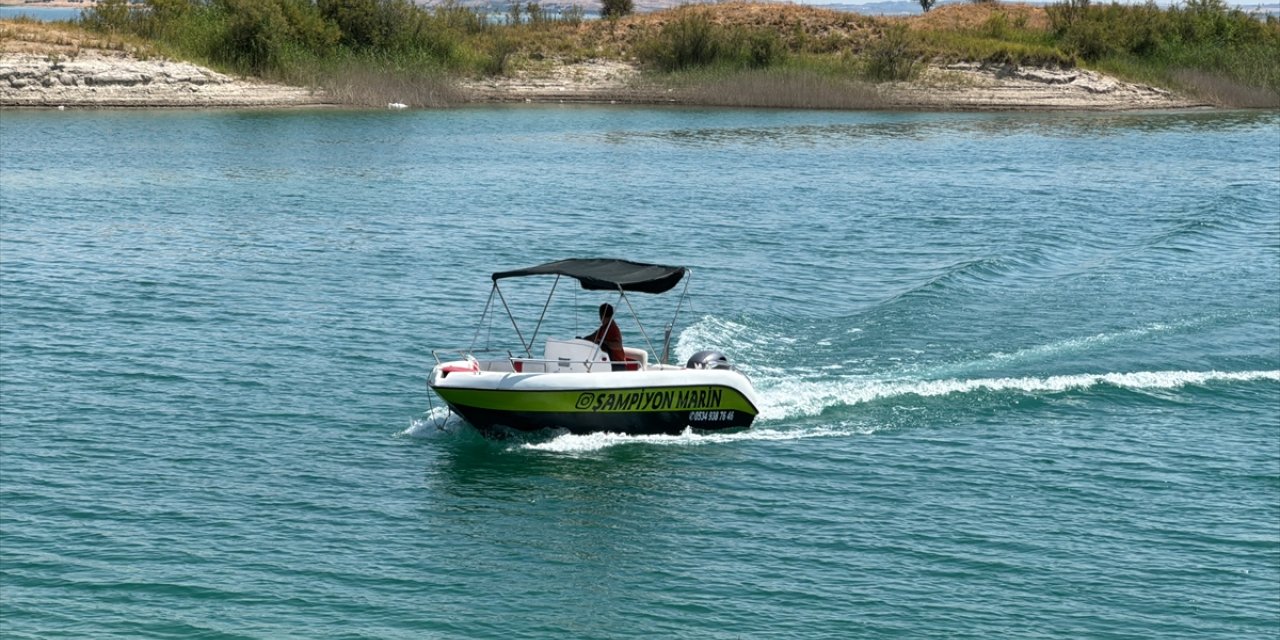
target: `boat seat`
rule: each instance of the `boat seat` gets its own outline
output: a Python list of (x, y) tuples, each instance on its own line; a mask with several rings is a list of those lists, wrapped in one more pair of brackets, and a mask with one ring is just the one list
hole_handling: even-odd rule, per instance
[(623, 347), (624, 354), (626, 357), (627, 361), (639, 362), (639, 369), (643, 370), (648, 368), (648, 354), (646, 350), (639, 348), (627, 347)]

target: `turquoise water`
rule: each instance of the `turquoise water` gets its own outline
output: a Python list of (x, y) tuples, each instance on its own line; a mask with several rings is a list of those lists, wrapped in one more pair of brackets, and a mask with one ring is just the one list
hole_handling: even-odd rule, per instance
[(24, 6), (0, 6), (0, 19), (26, 18), (41, 21), (63, 21), (80, 19), (83, 8), (67, 7), (43, 7), (22, 5)]
[[(0, 126), (0, 634), (7, 638), (650, 638), (1274, 638), (1280, 631), (1280, 115), (1273, 113), (1016, 114), (849, 113), (550, 107), (417, 112), (3, 112)], [(488, 292), (488, 273), (563, 257), (600, 254), (691, 266), (692, 309), (676, 328), (679, 356), (716, 347), (753, 377), (763, 413), (751, 431), (659, 437), (541, 435), (527, 440), (489, 441), (441, 412), (424, 387), (434, 347), (468, 344)], [(579, 292), (551, 329), (568, 335), (601, 299)], [(510, 289), (513, 306), (536, 314), (544, 282)], [(673, 300), (636, 299), (659, 333)]]

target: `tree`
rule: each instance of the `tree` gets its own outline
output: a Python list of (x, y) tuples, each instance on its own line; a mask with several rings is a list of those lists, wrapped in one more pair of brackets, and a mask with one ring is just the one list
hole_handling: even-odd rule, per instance
[(927, 13), (935, 3), (937, 0), (919, 0), (919, 3), (924, 13)]
[(112, 32), (124, 31), (130, 24), (132, 19), (132, 12), (127, 0), (102, 0), (95, 5), (82, 11), (82, 18), (84, 23), (91, 28), (101, 31)]
[(633, 0), (601, 0), (601, 18), (618, 18), (632, 13), (634, 9)]
[(534, 0), (530, 0), (526, 4), (525, 8), (529, 23), (537, 25), (542, 24), (545, 20), (545, 14), (540, 4)]
[(407, 0), (319, 0), (315, 4), (323, 18), (336, 26), (341, 33), (341, 43), (353, 48), (386, 49), (404, 45), (417, 20), (419, 11), (418, 7)]
[(307, 0), (216, 0), (229, 19), (220, 43), (215, 47), (214, 58), (228, 62), (250, 73), (259, 74), (277, 70), (283, 56), (291, 50), (298, 49), (322, 54), (337, 44), (341, 35), (337, 27), (325, 20), (316, 7)]

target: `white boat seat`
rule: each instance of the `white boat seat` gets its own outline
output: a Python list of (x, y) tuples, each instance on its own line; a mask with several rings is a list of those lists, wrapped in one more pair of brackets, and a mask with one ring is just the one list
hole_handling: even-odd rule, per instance
[(635, 361), (640, 363), (640, 369), (644, 369), (648, 368), (648, 354), (646, 350), (639, 348), (627, 347), (623, 347), (624, 353), (628, 361)]
[[(588, 341), (575, 339), (569, 340), (547, 338), (542, 364), (547, 372), (585, 372), (590, 370), (587, 363), (601, 363), (608, 362), (609, 358), (598, 346)], [(525, 363), (525, 371), (533, 371), (529, 368), (532, 363)]]

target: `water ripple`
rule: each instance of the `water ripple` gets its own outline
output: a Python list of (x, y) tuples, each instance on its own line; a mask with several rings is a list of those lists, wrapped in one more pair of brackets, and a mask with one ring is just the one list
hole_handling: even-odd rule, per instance
[[(423, 112), (4, 112), (0, 135), (0, 636), (13, 637), (739, 638), (744, 637), (1262, 637), (1275, 629), (1280, 465), (1274, 444), (1280, 395), (1280, 239), (1276, 113), (954, 114), (502, 106)], [(693, 295), (675, 324), (675, 363), (706, 347), (720, 350), (755, 382), (765, 411), (751, 430), (644, 437), (547, 433), (488, 441), (438, 403), (424, 385), (436, 346), (502, 343), (503, 324), (475, 329), (494, 272), (579, 253), (691, 265)], [(565, 287), (541, 335), (578, 335), (605, 295)], [(636, 305), (659, 334), (674, 301), (637, 295)], [(509, 303), (536, 318), (545, 288), (511, 286)]]

